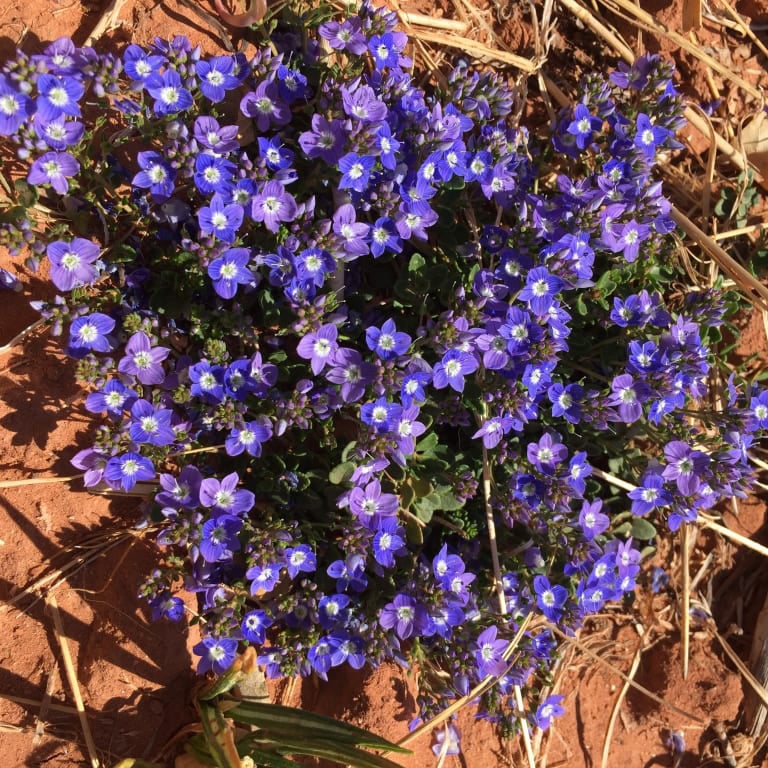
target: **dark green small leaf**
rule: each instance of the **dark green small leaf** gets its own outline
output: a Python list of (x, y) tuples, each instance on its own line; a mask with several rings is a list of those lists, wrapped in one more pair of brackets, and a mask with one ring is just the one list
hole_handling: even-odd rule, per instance
[(334, 467), (329, 473), (329, 481), (335, 485), (339, 485), (349, 479), (355, 469), (355, 464), (351, 462), (347, 461)]

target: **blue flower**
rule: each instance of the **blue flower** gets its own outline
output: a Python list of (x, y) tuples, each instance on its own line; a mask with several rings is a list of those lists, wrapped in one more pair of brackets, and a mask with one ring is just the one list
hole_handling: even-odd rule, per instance
[(153, 73), (148, 76), (145, 81), (146, 88), (155, 101), (153, 108), (156, 115), (163, 116), (186, 110), (193, 105), (193, 99), (191, 94), (183, 85), (180, 75), (174, 69), (169, 69), (161, 74)]
[[(226, 299), (232, 299), (236, 294), (238, 285), (247, 285), (255, 282), (253, 273), (247, 268), (251, 255), (248, 248), (233, 248), (227, 250), (220, 256), (212, 261), (208, 267), (208, 275), (213, 281), (214, 289), (219, 296)], [(231, 208), (240, 208), (237, 206), (227, 206)]]
[(291, 578), (295, 578), (300, 572), (311, 573), (315, 571), (317, 564), (316, 555), (309, 546), (303, 544), (293, 548), (287, 548), (284, 552), (284, 559), (289, 574)]
[(225, 441), (225, 449), (228, 455), (232, 456), (239, 455), (245, 451), (254, 458), (260, 456), (262, 451), (261, 445), (273, 436), (272, 428), (268, 417), (260, 417), (259, 419), (245, 423), (240, 427), (234, 427)]
[(257, 609), (247, 612), (243, 618), (241, 625), (241, 629), (243, 636), (249, 643), (262, 644), (266, 641), (266, 630), (272, 625), (273, 621), (265, 610)]
[(332, 361), (338, 349), (337, 337), (338, 330), (335, 324), (329, 323), (322, 326), (318, 331), (308, 333), (302, 338), (297, 347), (297, 353), (300, 357), (310, 360), (312, 372), (317, 376), (326, 365)]
[[(226, 243), (233, 243), (237, 236), (237, 232), (243, 222), (244, 214), (243, 207), (236, 203), (226, 204), (224, 194), (217, 193), (212, 196), (209, 206), (202, 206), (198, 211), (198, 222), (202, 233), (209, 234)], [(249, 273), (249, 279), (241, 282), (254, 282), (254, 276)], [(232, 249), (239, 252), (250, 253), (245, 249)], [(209, 275), (216, 281), (222, 278), (213, 278), (209, 264)], [(226, 298), (232, 298), (234, 291), (231, 296), (222, 296)], [(241, 278), (244, 272), (240, 271)], [(217, 292), (221, 295), (217, 287)]]
[(540, 704), (536, 711), (534, 719), (535, 724), (542, 730), (548, 729), (553, 718), (561, 716), (565, 713), (565, 708), (560, 704), (566, 696), (558, 694), (549, 696), (545, 701)]
[(482, 678), (489, 676), (500, 676), (506, 671), (507, 663), (502, 656), (509, 645), (507, 641), (497, 638), (497, 626), (491, 626), (482, 632), (477, 638), (474, 656), (478, 671), (478, 676)]
[(458, 392), (463, 392), (465, 383), (465, 376), (475, 371), (480, 366), (477, 360), (472, 354), (451, 348), (443, 357), (440, 362), (435, 365), (433, 372), (433, 386), (437, 389), (442, 389), (448, 386)]
[(217, 675), (221, 675), (231, 667), (236, 657), (238, 644), (237, 640), (225, 637), (206, 637), (193, 647), (193, 652), (201, 657), (197, 669), (199, 675), (210, 671)]
[(536, 575), (533, 584), (536, 595), (536, 601), (537, 605), (548, 620), (555, 622), (559, 621), (562, 613), (562, 609), (565, 604), (568, 597), (568, 592), (565, 587), (558, 585), (552, 585), (547, 577), (542, 575)]
[(592, 141), (593, 133), (600, 131), (602, 127), (602, 120), (598, 117), (592, 116), (586, 104), (578, 103), (574, 110), (574, 118), (567, 128), (567, 132), (575, 137), (577, 147), (581, 150), (586, 150)]
[(411, 343), (411, 337), (406, 333), (397, 331), (394, 320), (390, 318), (384, 322), (380, 329), (372, 325), (366, 329), (366, 343), (369, 349), (373, 351), (383, 360), (392, 360), (407, 353)]
[(146, 443), (158, 446), (171, 445), (175, 440), (175, 433), (171, 426), (172, 411), (168, 409), (156, 409), (147, 400), (137, 399), (131, 408), (132, 419), (129, 433), (132, 440), (137, 443)]
[(5, 75), (0, 75), (0, 135), (10, 136), (16, 133), (34, 111), (33, 105), (28, 96), (18, 91), (7, 79)]
[(149, 459), (134, 452), (128, 452), (109, 459), (104, 469), (104, 479), (113, 487), (120, 487), (126, 491), (130, 491), (138, 481), (152, 480), (155, 476), (155, 468)]
[(399, 525), (396, 517), (385, 517), (379, 522), (377, 531), (373, 540), (374, 559), (380, 564), (386, 567), (393, 567), (395, 563), (394, 556), (404, 554), (405, 548), (404, 529)]
[(362, 194), (365, 191), (368, 185), (371, 172), (375, 163), (375, 158), (371, 156), (361, 156), (354, 152), (350, 152), (341, 157), (338, 162), (339, 170), (343, 173), (338, 183), (339, 189), (351, 189)]
[(229, 195), (234, 184), (233, 177), (236, 167), (233, 163), (225, 158), (206, 153), (202, 153), (197, 156), (195, 163), (194, 181), (197, 188), (203, 194), (219, 193), (225, 197)]
[(245, 489), (238, 489), (239, 478), (237, 472), (231, 472), (220, 481), (216, 478), (207, 478), (202, 481), (200, 487), (200, 502), (202, 506), (210, 509), (212, 513), (235, 515), (242, 515), (248, 512), (254, 506), (255, 498), (253, 493)]
[(77, 318), (70, 327), (70, 337), (69, 346), (78, 349), (85, 349), (100, 352), (107, 352), (112, 349), (113, 343), (109, 337), (115, 326), (115, 320), (108, 316), (97, 312)]
[(84, 92), (84, 86), (80, 81), (69, 77), (60, 77), (49, 74), (41, 74), (37, 81), (38, 96), (37, 101), (37, 112), (45, 122), (53, 120), (62, 115), (68, 115), (78, 117), (82, 114), (78, 103)]
[(148, 188), (155, 199), (161, 202), (173, 196), (176, 172), (162, 155), (153, 151), (138, 152), (137, 160), (141, 169), (132, 179), (132, 185), (141, 188)]
[(217, 103), (224, 99), (227, 91), (237, 88), (240, 84), (240, 78), (233, 75), (235, 60), (230, 56), (217, 56), (207, 60), (200, 60), (196, 65), (196, 74), (198, 78), (201, 92), (212, 102)]
[(233, 552), (239, 550), (241, 547), (238, 535), (242, 527), (242, 522), (238, 517), (228, 514), (224, 514), (208, 520), (203, 524), (199, 545), (200, 553), (204, 560), (209, 563), (231, 559)]

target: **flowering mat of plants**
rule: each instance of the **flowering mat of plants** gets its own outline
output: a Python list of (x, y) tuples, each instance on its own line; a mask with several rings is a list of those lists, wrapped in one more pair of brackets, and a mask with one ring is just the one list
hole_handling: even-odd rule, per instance
[[(0, 77), (1, 171), (46, 236), (34, 236), (5, 196), (0, 263), (0, 375), (0, 740), (4, 766), (113, 765), (126, 756), (171, 763), (194, 712), (195, 672), (224, 671), (244, 643), (256, 645), (273, 701), (334, 716), (397, 741), (490, 678), (502, 678), (473, 705), (408, 743), (411, 755), (389, 755), (403, 766), (759, 766), (764, 756), (747, 666), (765, 624), (765, 505), (759, 497), (768, 401), (761, 384), (767, 353), (763, 187), (744, 170), (745, 158), (759, 170), (767, 149), (760, 126), (768, 5), (713, 3), (698, 21), (690, 3), (589, 4), (480, 1), (403, 2), (384, 13), (330, 8), (314, 20), (309, 45), (280, 27), (271, 44), (201, 0), (128, 0), (108, 4), (12, 0), (1, 9), (0, 62), (28, 53)], [(117, 143), (90, 169), (75, 159), (83, 118)], [(138, 233), (183, 260), (182, 273), (156, 269)], [(127, 203), (77, 188), (80, 171), (106, 190), (122, 189)], [(241, 116), (217, 107), (233, 91)], [(72, 52), (62, 36), (105, 57)], [(336, 64), (319, 74), (323, 55)]]

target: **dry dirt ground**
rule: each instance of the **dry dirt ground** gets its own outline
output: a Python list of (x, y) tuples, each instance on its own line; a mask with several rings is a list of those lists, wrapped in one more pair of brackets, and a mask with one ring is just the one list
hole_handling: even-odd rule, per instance
[[(140, 518), (135, 500), (89, 496), (75, 483), (47, 483), (0, 490), (0, 683), (0, 765), (65, 767), (85, 764), (85, 745), (62, 659), (61, 638), (45, 600), (27, 598), (9, 606), (22, 587), (81, 558), (88, 562), (55, 589), (59, 614), (99, 756), (107, 766), (128, 755), (152, 759), (191, 716), (190, 691), (194, 681), (190, 649), (197, 636), (174, 625), (153, 623), (135, 595), (139, 576), (152, 567), (155, 556), (151, 535), (137, 531), (104, 537)], [(604, 661), (598, 664), (582, 651), (567, 653), (558, 682), (568, 711), (539, 746), (540, 766), (579, 768), (724, 765), (711, 723), (723, 722), (736, 754), (749, 746), (740, 736), (740, 715), (745, 693), (741, 676), (711, 635), (701, 630), (692, 635), (689, 677), (682, 679), (675, 590), (656, 596), (639, 589), (633, 614), (612, 613), (596, 619), (583, 642)], [(82, 445), (91, 424), (70, 364), (44, 332), (0, 358), (0, 479), (11, 480), (72, 474), (68, 461)], [(337, 672), (326, 685), (312, 680), (274, 690), (280, 701), (343, 717), (397, 741), (415, 712), (413, 679), (400, 668), (386, 667), (370, 673)], [(766, 561), (711, 535), (699, 535), (694, 565), (700, 565), (711, 551), (713, 608), (721, 630), (736, 626), (729, 640), (743, 658), (748, 657), (755, 621), (765, 595)], [(81, 43), (103, 15), (106, 3), (75, 0), (6, 0), (0, 9), (0, 58), (10, 57), (18, 41), (29, 54), (65, 33)], [(119, 15), (119, 26), (105, 34), (100, 44), (115, 47), (183, 33), (210, 52), (218, 49), (219, 37), (178, 0), (127, 0)], [(717, 87), (735, 116), (753, 109), (733, 88), (672, 45), (624, 27), (630, 45), (676, 56), (683, 90), (698, 100), (709, 100)], [(563, 14), (547, 74), (564, 84), (602, 59), (601, 46)], [(463, 757), (449, 757), (444, 765), (477, 768), (526, 764), (510, 745), (501, 743), (490, 727), (462, 712)], [(764, 61), (750, 39), (735, 39), (727, 27), (709, 21), (696, 33), (701, 44), (759, 86), (766, 86)], [(513, 1), (503, 6), (481, 0), (480, 14), (522, 56), (534, 49), (528, 4)], [(3, 294), (0, 309), (0, 345), (36, 319), (27, 302), (47, 289), (39, 276), (25, 275), (23, 294)], [(735, 530), (765, 543), (765, 502), (754, 498), (725, 519)], [(606, 760), (603, 755), (607, 727), (622, 691), (623, 679), (605, 663), (626, 673), (636, 658), (635, 679), (667, 703), (662, 706), (633, 690), (620, 702)], [(762, 317), (745, 317), (738, 355), (758, 353), (758, 366), (766, 359)], [(643, 7), (674, 28), (680, 27), (683, 0), (643, 2)], [(403, 1), (401, 7), (436, 16), (456, 17), (453, 2)], [(753, 0), (736, 8), (755, 23), (758, 36), (768, 18), (766, 0)], [(408, 768), (422, 768), (435, 763), (428, 744), (423, 741), (403, 764)], [(676, 762), (664, 742), (672, 730), (682, 732), (688, 747)], [(673, 553), (659, 553), (671, 566), (674, 585), (677, 561)], [(701, 151), (707, 143), (690, 131), (695, 150)]]

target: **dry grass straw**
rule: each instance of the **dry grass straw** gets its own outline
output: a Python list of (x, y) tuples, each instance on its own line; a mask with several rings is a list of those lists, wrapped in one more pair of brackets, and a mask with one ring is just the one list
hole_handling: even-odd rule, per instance
[(62, 661), (73, 697), (85, 740), (91, 768), (100, 768), (100, 761), (98, 757), (95, 744), (87, 717), (68, 643), (55, 595), (51, 590), (46, 596), (46, 604), (53, 618), (57, 640), (61, 649)]
[(119, 25), (118, 18), (123, 7), (127, 0), (111, 0), (110, 4), (107, 6), (99, 20), (83, 44), (85, 46), (92, 46), (99, 38)]
[(680, 528), (681, 581), (681, 649), (682, 676), (685, 681), (688, 676), (690, 649), (690, 545), (689, 525), (682, 524)]
[(708, 722), (699, 717), (676, 706), (636, 682), (633, 678), (592, 650), (585, 644), (575, 637), (568, 636), (563, 632), (556, 625), (549, 623), (548, 628), (568, 646), (574, 647), (604, 668), (621, 678), (627, 684), (664, 708), (674, 712), (700, 726), (707, 726)]
[(609, 762), (610, 747), (616, 722), (623, 702), (630, 688), (638, 669), (644, 649), (645, 639), (647, 632), (637, 625), (640, 636), (638, 646), (636, 650), (626, 679), (615, 701), (606, 727), (606, 731), (601, 756), (601, 768), (608, 768)]

